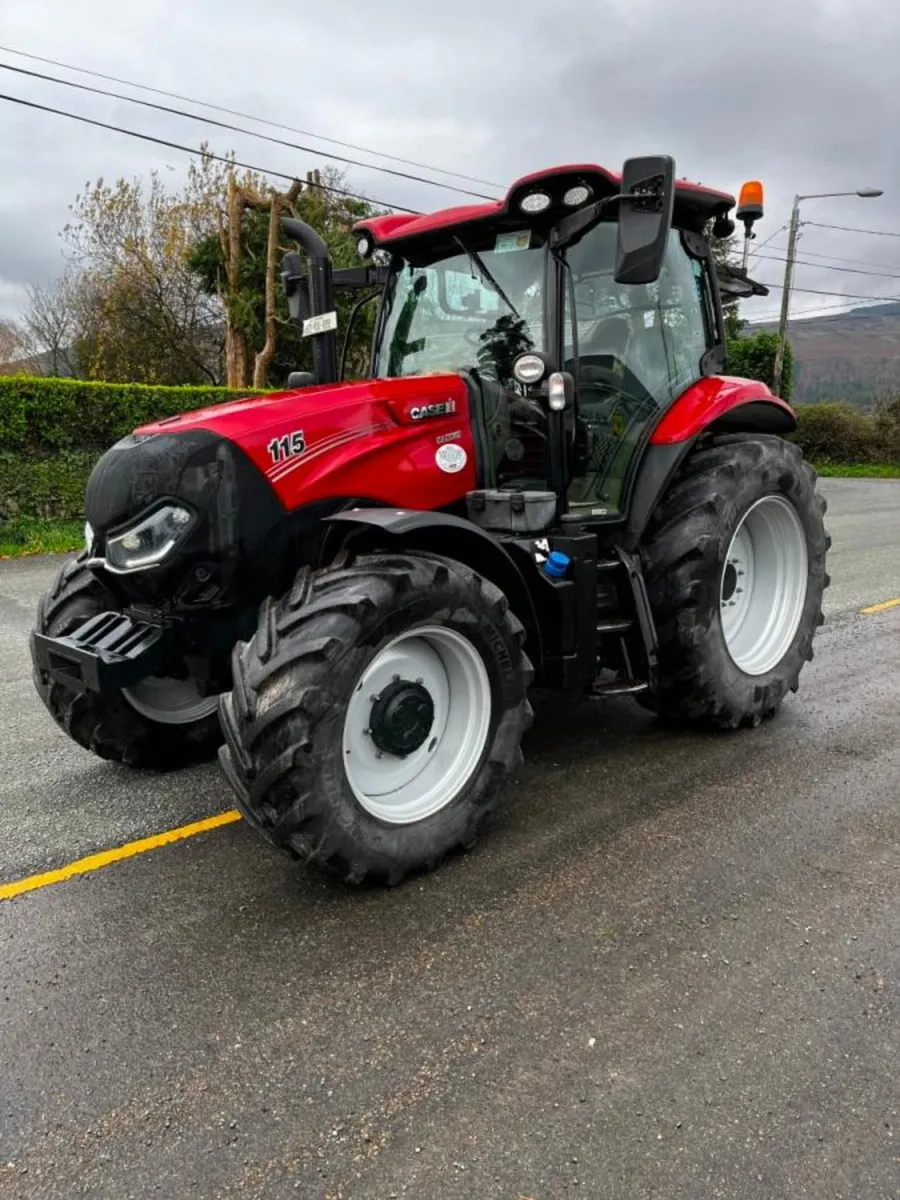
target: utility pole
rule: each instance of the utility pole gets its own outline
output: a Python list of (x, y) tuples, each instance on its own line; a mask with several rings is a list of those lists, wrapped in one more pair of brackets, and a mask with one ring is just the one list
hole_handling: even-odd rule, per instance
[(788, 318), (797, 242), (799, 228), (800, 202), (801, 198), (798, 194), (794, 199), (789, 229), (789, 234), (784, 276), (782, 302), (778, 330), (777, 345), (773, 376), (773, 390), (776, 395), (780, 395), (786, 346)]
[(804, 200), (854, 196), (866, 199), (881, 197), (884, 193), (881, 189), (868, 187), (849, 191), (795, 195), (789, 230), (789, 239), (785, 267), (781, 313), (778, 328), (776, 356), (773, 374), (773, 391), (779, 395), (782, 386), (791, 290), (793, 283), (796, 249), (800, 223), (800, 202)]

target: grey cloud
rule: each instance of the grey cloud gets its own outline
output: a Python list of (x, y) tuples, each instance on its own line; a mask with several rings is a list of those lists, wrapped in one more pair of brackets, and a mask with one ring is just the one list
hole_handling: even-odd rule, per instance
[[(87, 0), (76, 10), (60, 5), (51, 23), (37, 5), (20, 7), (6, 39), (12, 45), (191, 94), (297, 126), (504, 183), (541, 166), (568, 161), (598, 161), (616, 168), (630, 153), (672, 152), (680, 173), (731, 190), (749, 176), (764, 180), (768, 213), (760, 228), (760, 242), (787, 221), (793, 192), (831, 191), (871, 184), (887, 191), (882, 201), (810, 201), (804, 218), (900, 231), (900, 162), (895, 153), (900, 95), (892, 80), (900, 46), (900, 10), (887, 0), (762, 0), (740, 8), (698, 0), (573, 0), (548, 6), (545, 0), (460, 0), (438, 8), (413, 0), (254, 9), (232, 0), (187, 4), (166, 0), (138, 9), (104, 0)], [(131, 175), (170, 163), (182, 172), (183, 157), (109, 133), (0, 105), (0, 305), (8, 310), (19, 286), (62, 270), (57, 234), (74, 194), (88, 177)], [(25, 82), (0, 73), (0, 89), (195, 145), (206, 136), (214, 148), (286, 173), (303, 173), (316, 157), (43, 84)], [(900, 241), (804, 228), (805, 251), (900, 265)], [(453, 194), (351, 167), (349, 183), (382, 200), (420, 209), (459, 202)], [(843, 293), (900, 296), (900, 282), (803, 266), (798, 271), (797, 286)], [(783, 264), (762, 260), (755, 273), (778, 283)], [(797, 292), (796, 311), (836, 302)], [(747, 315), (773, 311), (779, 300), (777, 293), (746, 308)], [(784, 253), (783, 234), (764, 253)]]

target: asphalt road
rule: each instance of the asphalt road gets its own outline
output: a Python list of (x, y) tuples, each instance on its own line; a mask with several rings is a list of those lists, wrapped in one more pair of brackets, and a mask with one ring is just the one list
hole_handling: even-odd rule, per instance
[[(297, 1197), (321, 1200), (549, 1200), (570, 1195), (605, 1198), (900, 1198), (900, 608), (865, 616), (857, 610), (900, 595), (900, 484), (824, 480), (834, 540), (827, 622), (800, 691), (771, 725), (720, 738), (664, 728), (631, 704), (554, 706), (533, 729), (512, 801), (480, 847), (427, 878), (391, 892), (346, 890), (275, 855), (240, 822), (0, 904), (0, 1197)], [(231, 807), (214, 768), (159, 780), (96, 762), (57, 732), (31, 690), (26, 635), (55, 561), (0, 562), (0, 884)]]

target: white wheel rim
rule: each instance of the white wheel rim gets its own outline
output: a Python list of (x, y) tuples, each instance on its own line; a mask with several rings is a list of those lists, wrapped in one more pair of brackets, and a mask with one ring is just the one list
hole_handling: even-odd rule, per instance
[(731, 541), (720, 581), (720, 606), (722, 630), (729, 654), (737, 667), (747, 675), (756, 676), (767, 674), (779, 664), (792, 645), (801, 621), (806, 598), (808, 581), (808, 551), (804, 528), (795, 507), (782, 496), (771, 495), (762, 498), (747, 510)]
[(202, 696), (193, 680), (179, 680), (161, 677), (150, 677), (123, 691), (122, 695), (131, 707), (149, 720), (166, 725), (187, 725), (203, 719), (217, 712), (218, 696)]
[[(358, 803), (371, 815), (389, 824), (412, 824), (432, 816), (452, 802), (478, 768), (487, 741), (492, 710), (490, 681), (483, 659), (472, 643), (457, 631), (438, 626), (424, 626), (409, 631), (392, 640), (376, 654), (355, 687), (346, 712), (341, 749), (347, 780)], [(425, 689), (433, 705), (433, 720), (422, 744), (403, 757), (378, 749), (371, 726), (374, 703), (388, 686), (406, 680)]]

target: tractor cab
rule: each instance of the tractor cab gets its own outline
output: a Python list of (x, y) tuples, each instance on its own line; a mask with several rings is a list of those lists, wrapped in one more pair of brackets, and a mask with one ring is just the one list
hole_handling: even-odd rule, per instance
[[(502, 201), (419, 216), (388, 214), (358, 224), (360, 255), (383, 265), (334, 273), (337, 286), (382, 285), (371, 366), (375, 380), (458, 373), (466, 380), (482, 487), (512, 492), (562, 490), (559, 507), (583, 520), (617, 521), (625, 515), (634, 467), (655, 420), (694, 382), (721, 369), (725, 355), (719, 282), (706, 231), (725, 238), (735, 230), (727, 215), (734, 202), (732, 196), (674, 179), (672, 160), (662, 157), (630, 160), (620, 177), (590, 164), (557, 168), (517, 181)], [(550, 447), (549, 377), (561, 372), (570, 380), (571, 401), (558, 427), (563, 447)]]

